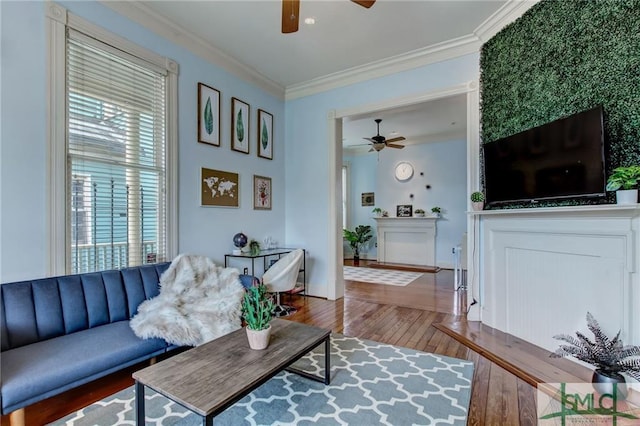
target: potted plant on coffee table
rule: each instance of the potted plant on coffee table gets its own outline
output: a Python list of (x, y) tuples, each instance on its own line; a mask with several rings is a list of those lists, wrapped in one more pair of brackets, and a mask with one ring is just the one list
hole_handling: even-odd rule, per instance
[(606, 189), (608, 191), (616, 191), (616, 196), (617, 204), (635, 204), (638, 200), (638, 189), (640, 186), (640, 166), (636, 165), (625, 167), (618, 167), (614, 169), (607, 182)]
[(617, 394), (623, 399), (627, 394), (626, 380), (621, 373), (625, 373), (637, 380), (640, 380), (640, 346), (624, 346), (619, 337), (620, 331), (611, 339), (601, 330), (600, 326), (591, 313), (587, 313), (587, 326), (594, 336), (593, 342), (581, 332), (576, 332), (576, 337), (564, 334), (554, 336), (554, 338), (568, 343), (560, 346), (550, 357), (557, 358), (572, 356), (594, 366), (595, 370), (592, 377), (594, 389), (601, 394), (607, 393), (612, 395), (614, 388), (614, 384), (617, 384)]
[(242, 305), (242, 312), (244, 320), (246, 323), (246, 331), (249, 345), (252, 349), (261, 350), (266, 348), (269, 343), (271, 328), (270, 322), (273, 316), (274, 306), (273, 300), (267, 292), (266, 286), (261, 285), (249, 287), (243, 296)]

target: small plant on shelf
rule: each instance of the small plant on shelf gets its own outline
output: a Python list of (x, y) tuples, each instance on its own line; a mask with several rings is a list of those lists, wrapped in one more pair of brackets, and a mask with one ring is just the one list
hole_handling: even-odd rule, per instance
[(472, 202), (484, 202), (485, 198), (483, 193), (478, 191), (476, 191), (471, 194), (470, 198)]
[(414, 212), (415, 216), (420, 217), (424, 217), (425, 213), (425, 210), (421, 209), (416, 209)]
[(439, 214), (442, 213), (442, 209), (440, 207), (436, 206), (431, 208), (431, 212), (435, 214)]
[(383, 211), (381, 208), (375, 207), (372, 211), (372, 213), (379, 217), (380, 216), (382, 215)]
[(261, 250), (260, 244), (257, 240), (253, 239), (252, 239), (249, 244), (250, 253), (252, 256), (256, 256), (260, 254), (260, 250)]
[(640, 184), (640, 166), (636, 165), (625, 167), (618, 167), (614, 169), (607, 182), (606, 189), (608, 191), (615, 191), (620, 189), (627, 190), (637, 189)]

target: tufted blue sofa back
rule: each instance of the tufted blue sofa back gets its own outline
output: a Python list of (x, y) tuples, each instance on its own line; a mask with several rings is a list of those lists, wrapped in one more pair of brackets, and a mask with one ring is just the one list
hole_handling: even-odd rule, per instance
[(157, 295), (159, 291), (159, 277), (168, 268), (170, 262), (134, 267), (124, 269), (64, 276), (4, 284), (0, 285), (1, 350), (4, 351), (62, 335), (118, 321), (127, 320), (134, 316), (140, 303)]

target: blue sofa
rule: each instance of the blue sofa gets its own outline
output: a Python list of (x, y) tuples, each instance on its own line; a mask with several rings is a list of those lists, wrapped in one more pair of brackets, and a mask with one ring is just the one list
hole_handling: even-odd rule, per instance
[(4, 284), (0, 285), (1, 349), (0, 358), (1, 372), (0, 402), (3, 415), (166, 352), (174, 348), (162, 339), (140, 339), (130, 330), (129, 321), (136, 313), (140, 303), (157, 295), (159, 278), (171, 263), (167, 262), (118, 270), (64, 276)]

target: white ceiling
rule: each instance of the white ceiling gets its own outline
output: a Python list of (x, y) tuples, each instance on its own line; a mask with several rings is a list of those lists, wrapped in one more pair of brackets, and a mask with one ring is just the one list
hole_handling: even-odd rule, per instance
[[(506, 0), (378, 0), (369, 10), (347, 0), (300, 0), (300, 31), (290, 34), (281, 34), (281, 4), (280, 0), (190, 1), (151, 1), (136, 2), (224, 52), (283, 87), (300, 84), (314, 79), (411, 52), (472, 34), (485, 21), (505, 5)], [(313, 26), (302, 23), (305, 17), (313, 17), (317, 21)]]
[[(422, 58), (448, 47), (473, 46), (475, 52), (483, 39), (498, 31), (510, 15), (513, 20), (533, 4), (536, 0), (379, 0), (368, 10), (348, 0), (301, 0), (299, 32), (289, 34), (281, 34), (281, 0), (182, 0), (110, 1), (104, 3), (144, 23), (152, 22), (154, 30), (214, 60), (222, 60), (230, 70), (273, 90), (297, 90), (327, 81), (346, 81), (355, 78), (366, 79), (370, 69), (383, 69), (413, 58)], [(466, 96), (456, 96), (419, 105), (347, 118), (343, 122), (343, 144), (350, 153), (367, 152), (369, 148), (362, 138), (374, 136), (376, 132), (375, 118), (384, 119), (379, 130), (387, 139), (400, 135), (408, 139), (402, 144), (407, 145), (466, 136)], [(313, 17), (317, 22), (313, 25), (303, 24), (306, 17)]]

